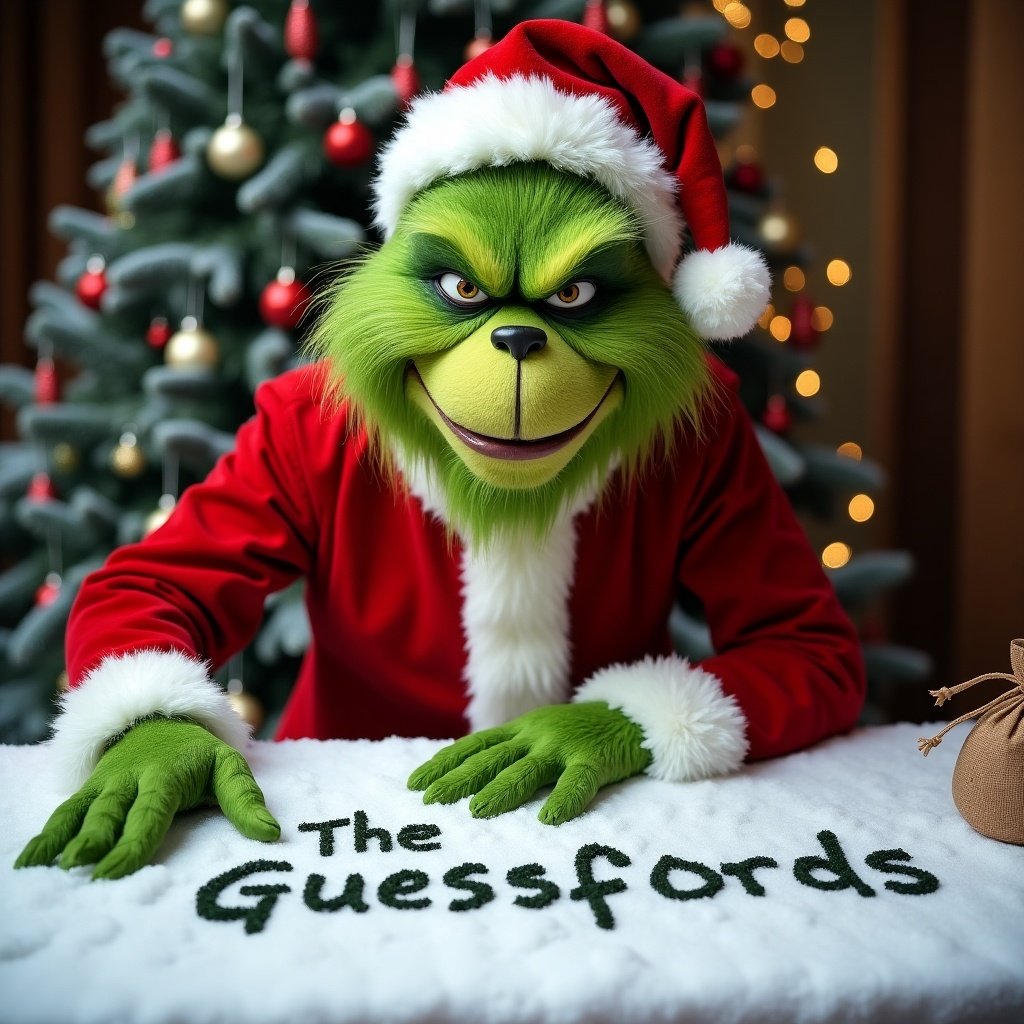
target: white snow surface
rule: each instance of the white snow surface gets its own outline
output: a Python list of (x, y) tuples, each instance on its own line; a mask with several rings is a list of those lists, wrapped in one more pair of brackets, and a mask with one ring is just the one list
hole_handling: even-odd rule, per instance
[[(0, 748), (0, 1020), (9, 1024), (145, 1024), (419, 1022), (630, 1024), (634, 1022), (940, 1022), (1024, 1021), (1024, 850), (976, 835), (952, 806), (949, 783), (958, 745), (948, 740), (925, 760), (914, 743), (930, 726), (901, 725), (863, 730), (786, 758), (745, 767), (733, 776), (687, 784), (638, 778), (604, 790), (586, 815), (557, 829), (536, 821), (542, 795), (517, 812), (491, 820), (473, 820), (465, 803), (427, 806), (404, 786), (408, 773), (441, 745), (430, 740), (258, 743), (250, 749), (250, 762), (283, 829), (279, 844), (247, 841), (214, 809), (179, 817), (152, 864), (124, 880), (92, 882), (86, 869), (10, 868), (19, 851), (64, 796), (47, 746)], [(720, 869), (720, 864), (765, 855), (780, 865), (756, 871), (766, 895), (752, 897), (732, 875), (715, 895), (679, 901), (654, 891), (650, 872), (664, 854)], [(196, 891), (220, 873), (258, 858), (289, 862), (293, 871), (267, 871), (231, 885), (219, 898), (223, 906), (252, 907), (260, 897), (238, 893), (242, 884), (288, 884), (260, 933), (246, 934), (243, 921), (204, 920), (196, 911)], [(431, 822), (441, 828), (438, 851), (354, 849), (352, 825), (337, 829), (333, 855), (321, 856), (318, 832), (299, 832), (299, 823), (352, 817), (359, 808), (394, 837), (403, 825)], [(856, 873), (877, 895), (810, 888), (793, 875), (796, 858), (824, 854), (816, 834), (834, 832)], [(592, 869), (597, 880), (621, 878), (628, 888), (607, 896), (615, 927), (601, 930), (587, 899), (574, 899), (576, 850), (593, 842), (616, 848), (631, 859), (625, 868), (597, 858)], [(932, 894), (911, 895), (887, 890), (883, 883), (914, 881), (865, 866), (870, 852), (900, 848), (941, 883)], [(518, 907), (506, 871), (529, 862), (542, 864), (562, 895), (542, 910)], [(324, 875), (323, 897), (338, 895), (353, 871), (364, 876), (367, 911), (314, 912), (302, 900), (308, 875)], [(495, 899), (479, 908), (453, 912), (448, 903), (471, 895), (444, 885), (443, 873), (465, 861), (486, 864)], [(430, 898), (426, 909), (394, 909), (378, 899), (378, 885), (403, 868), (426, 872), (430, 884), (407, 899)], [(703, 880), (683, 870), (668, 876), (677, 889), (699, 889)]]

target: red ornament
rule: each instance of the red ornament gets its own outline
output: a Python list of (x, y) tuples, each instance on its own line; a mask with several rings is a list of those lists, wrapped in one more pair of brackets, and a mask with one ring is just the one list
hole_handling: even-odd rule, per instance
[(581, 23), (586, 27), (605, 34), (610, 34), (610, 25), (605, 5), (604, 0), (586, 0)]
[(765, 179), (763, 169), (755, 162), (742, 162), (734, 165), (726, 176), (727, 186), (737, 191), (745, 194), (759, 196), (764, 194), (765, 186)]
[(80, 301), (89, 308), (96, 309), (100, 308), (102, 298), (107, 286), (105, 271), (102, 264), (97, 264), (94, 269), (88, 269), (78, 280), (76, 284), (76, 293)]
[(792, 424), (792, 414), (784, 396), (776, 394), (769, 397), (766, 406), (762, 419), (763, 424), (775, 434), (783, 435), (788, 432)]
[(111, 188), (111, 193), (115, 200), (122, 198), (134, 184), (137, 177), (137, 170), (134, 160), (126, 158), (120, 164), (113, 180)]
[(171, 39), (167, 37), (161, 37), (154, 41), (151, 52), (156, 57), (162, 59), (168, 57), (173, 51), (173, 43)]
[(166, 318), (162, 317), (155, 317), (151, 322), (146, 332), (146, 340), (149, 346), (156, 350), (162, 350), (172, 336), (173, 332)]
[(791, 321), (791, 329), (789, 344), (793, 347), (800, 349), (810, 349), (815, 347), (819, 340), (819, 333), (813, 323), (814, 304), (805, 294), (800, 293), (794, 299), (790, 317)]
[(467, 45), (464, 52), (465, 59), (468, 61), (474, 59), (490, 49), (493, 44), (493, 40), (489, 33), (485, 32), (481, 32), (474, 37)]
[(170, 130), (162, 129), (155, 134), (148, 153), (148, 172), (153, 173), (161, 171), (180, 158), (180, 150)]
[(373, 154), (375, 146), (373, 135), (365, 125), (358, 121), (351, 112), (344, 112), (340, 118), (328, 128), (324, 136), (323, 144), (324, 152), (329, 161), (340, 167), (356, 167), (369, 161)]
[(398, 58), (390, 74), (391, 80), (398, 96), (400, 109), (405, 110), (421, 88), (421, 82), (411, 56), (403, 55)]
[(44, 358), (37, 363), (35, 371), (35, 400), (38, 404), (45, 405), (53, 404), (59, 401), (60, 397), (58, 376), (52, 359)]
[(309, 63), (316, 57), (319, 47), (318, 27), (315, 15), (310, 6), (309, 0), (292, 0), (286, 16), (284, 31), (284, 43), (286, 51), (293, 59)]
[(291, 268), (282, 268), (278, 273), (277, 278), (266, 286), (261, 294), (259, 301), (260, 314), (267, 324), (286, 329), (293, 329), (297, 327), (312, 298), (312, 293), (295, 275)]
[(36, 590), (35, 597), (35, 603), (37, 607), (45, 607), (50, 605), (59, 597), (61, 589), (60, 583), (48, 579)]
[(743, 69), (744, 63), (744, 54), (738, 47), (728, 43), (720, 43), (711, 49), (707, 54), (706, 65), (709, 71), (717, 78), (732, 81), (738, 78)]
[(56, 490), (48, 474), (40, 471), (33, 476), (27, 491), (28, 500), (34, 502), (41, 502), (55, 500), (57, 496)]

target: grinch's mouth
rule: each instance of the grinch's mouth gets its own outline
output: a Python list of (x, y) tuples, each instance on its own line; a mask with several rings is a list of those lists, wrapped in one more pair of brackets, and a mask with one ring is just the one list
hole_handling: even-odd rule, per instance
[(449, 417), (434, 399), (414, 364), (411, 369), (439, 416), (452, 433), (472, 450), (488, 457), (511, 461), (524, 461), (544, 458), (564, 448), (583, 433), (602, 407), (618, 381), (617, 374), (600, 400), (591, 412), (577, 424), (559, 433), (531, 440), (502, 439), (479, 433), (457, 423)]

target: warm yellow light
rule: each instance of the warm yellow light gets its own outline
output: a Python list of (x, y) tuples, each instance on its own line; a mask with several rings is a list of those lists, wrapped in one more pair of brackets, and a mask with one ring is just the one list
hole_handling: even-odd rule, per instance
[(789, 338), (791, 331), (791, 321), (786, 316), (776, 315), (771, 320), (769, 326), (769, 330), (772, 336), (779, 342), (784, 342)]
[(738, 0), (713, 0), (713, 5), (716, 11), (723, 13), (730, 6), (736, 3)]
[(816, 306), (813, 311), (811, 317), (811, 322), (812, 326), (816, 331), (821, 332), (829, 330), (833, 324), (834, 318), (831, 310), (826, 306)]
[(775, 243), (783, 242), (789, 237), (791, 225), (787, 217), (780, 213), (770, 213), (762, 219), (760, 226), (761, 233), (768, 242)]
[(752, 163), (756, 161), (757, 157), (757, 152), (755, 147), (747, 142), (738, 146), (734, 153), (734, 160), (738, 163)]
[(772, 58), (778, 55), (780, 51), (780, 43), (773, 35), (766, 33), (762, 33), (757, 36), (754, 41), (754, 50), (762, 57), (768, 59)]
[(796, 379), (794, 386), (797, 392), (803, 397), (811, 397), (819, 392), (821, 385), (821, 380), (819, 375), (816, 371), (808, 369), (801, 372)]
[(852, 554), (851, 548), (846, 544), (842, 542), (833, 542), (826, 547), (822, 553), (822, 561), (825, 566), (829, 568), (838, 568), (844, 566), (849, 560)]
[(751, 97), (754, 104), (761, 109), (767, 109), (773, 106), (776, 102), (777, 97), (774, 89), (766, 84), (758, 84), (753, 87), (751, 91)]
[(787, 40), (781, 43), (780, 52), (782, 57), (786, 62), (794, 64), (799, 63), (803, 60), (803, 48), (800, 44), (791, 40)]
[(857, 494), (850, 500), (848, 508), (849, 514), (851, 519), (857, 522), (865, 522), (870, 519), (874, 512), (875, 506), (871, 497), (866, 494)]
[(831, 174), (837, 170), (839, 163), (837, 154), (831, 148), (822, 146), (818, 149), (814, 156), (814, 162), (817, 169), (826, 174)]
[(805, 0), (783, 0), (787, 6), (796, 8), (804, 6)]
[(857, 443), (850, 441), (839, 445), (836, 452), (841, 455), (852, 459), (856, 461), (861, 461), (863, 454), (862, 449)]
[(839, 259), (834, 259), (827, 264), (826, 273), (828, 281), (835, 286), (842, 286), (848, 283), (853, 275), (849, 265), (846, 261)]
[(728, 5), (724, 11), (723, 15), (730, 25), (735, 28), (740, 29), (746, 28), (751, 24), (752, 16), (750, 9), (745, 4), (736, 2)]
[(757, 322), (760, 327), (767, 330), (769, 327), (771, 321), (775, 314), (775, 310), (773, 305), (770, 302), (765, 308)]
[(805, 276), (802, 270), (796, 266), (791, 266), (786, 268), (783, 276), (783, 280), (785, 288), (790, 291), (795, 292), (802, 290), (805, 284)]
[(795, 17), (787, 20), (784, 27), (785, 35), (791, 40), (796, 43), (802, 44), (807, 42), (810, 37), (810, 29), (807, 21), (801, 18)]

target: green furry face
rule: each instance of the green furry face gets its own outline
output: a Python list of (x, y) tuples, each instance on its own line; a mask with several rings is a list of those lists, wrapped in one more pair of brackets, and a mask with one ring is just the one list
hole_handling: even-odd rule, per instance
[(414, 198), (392, 238), (338, 283), (309, 342), (313, 355), (327, 358), (334, 395), (347, 400), (368, 431), (385, 466), (395, 451), (432, 469), (443, 487), (453, 527), (478, 539), (517, 525), (544, 531), (565, 504), (621, 463), (627, 473), (637, 471), (660, 437), (668, 449), (680, 418), (696, 424), (708, 377), (702, 344), (648, 259), (632, 214), (598, 185), (538, 163), (483, 170), (438, 182)]

